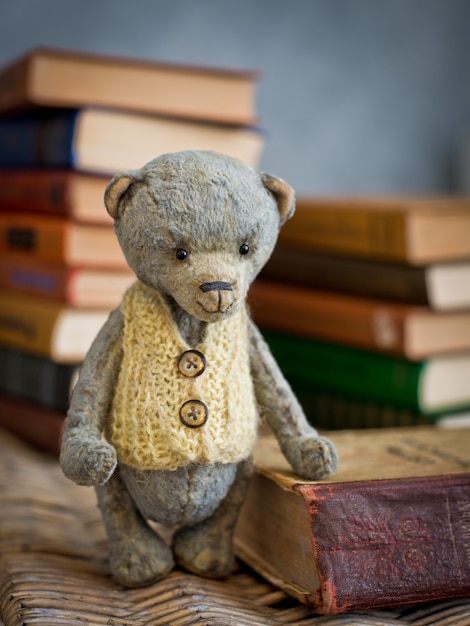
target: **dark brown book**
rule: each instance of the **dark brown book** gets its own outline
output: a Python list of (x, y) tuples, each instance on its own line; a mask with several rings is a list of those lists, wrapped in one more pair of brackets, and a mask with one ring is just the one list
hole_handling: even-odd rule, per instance
[(261, 277), (327, 290), (385, 299), (412, 304), (425, 305), (440, 311), (453, 310), (470, 307), (470, 261), (444, 262), (421, 265), (416, 265), (350, 257), (319, 254), (304, 249), (278, 245), (262, 272)]
[(239, 556), (269, 580), (324, 614), (428, 602), (470, 596), (470, 429), (444, 429), (424, 427), (333, 432), (327, 433), (339, 450), (339, 469), (332, 478), (318, 482), (305, 481), (293, 474), (273, 438), (265, 437), (260, 440), (256, 455), (256, 471), (238, 522), (235, 541)]

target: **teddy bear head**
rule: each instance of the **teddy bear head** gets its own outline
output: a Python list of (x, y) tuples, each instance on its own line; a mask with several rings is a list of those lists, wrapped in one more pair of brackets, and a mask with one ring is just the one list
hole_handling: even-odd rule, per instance
[(276, 242), (280, 226), (294, 213), (294, 194), (292, 188), (279, 178), (263, 173), (259, 174), (240, 160), (212, 151), (185, 151), (159, 156), (140, 169), (119, 173), (109, 182), (105, 194), (105, 206), (114, 220), (115, 231), (128, 263), (140, 281), (170, 297), (189, 314), (202, 321), (213, 322), (227, 317), (238, 310), (245, 299), (249, 286), (268, 259)]

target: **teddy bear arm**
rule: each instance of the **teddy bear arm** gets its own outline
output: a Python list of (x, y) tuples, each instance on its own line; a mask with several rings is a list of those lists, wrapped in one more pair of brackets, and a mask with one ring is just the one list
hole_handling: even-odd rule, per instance
[(250, 320), (249, 328), (250, 362), (256, 398), (261, 417), (267, 421), (278, 440), (284, 454), (296, 473), (308, 479), (315, 480), (323, 478), (334, 472), (338, 462), (336, 450), (333, 444), (327, 439), (318, 435), (317, 431), (309, 424), (302, 408), (290, 386), (281, 371), (269, 348), (255, 324)]
[(76, 483), (88, 486), (102, 484), (108, 480), (116, 466), (116, 454), (114, 448), (102, 438), (104, 422), (108, 414), (114, 391), (122, 355), (121, 348), (121, 339), (123, 320), (121, 312), (118, 308), (110, 316), (90, 348), (82, 366), (79, 379), (73, 392), (68, 413), (65, 422), (61, 448), (60, 463), (64, 474)]

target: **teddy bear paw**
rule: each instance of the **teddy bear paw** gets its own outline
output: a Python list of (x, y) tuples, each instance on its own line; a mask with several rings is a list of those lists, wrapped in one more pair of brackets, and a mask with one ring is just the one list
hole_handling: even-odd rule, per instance
[(79, 485), (86, 486), (97, 486), (106, 483), (114, 472), (116, 465), (116, 452), (113, 446), (104, 441), (94, 439), (83, 442), (70, 442), (62, 447), (60, 459), (60, 463), (65, 476)]
[(113, 578), (120, 584), (126, 587), (137, 587), (146, 586), (165, 577), (174, 568), (174, 561), (171, 549), (158, 535), (151, 536), (141, 543), (127, 542), (123, 539), (110, 546), (110, 567)]
[(226, 532), (222, 534), (213, 532), (203, 524), (199, 526), (182, 529), (176, 533), (173, 543), (173, 550), (178, 564), (190, 572), (209, 578), (222, 578), (231, 573), (235, 566), (235, 558), (232, 545), (232, 534)]
[(324, 437), (318, 436), (310, 436), (291, 440), (285, 450), (286, 456), (295, 472), (301, 476), (310, 480), (318, 480), (326, 478), (336, 470), (338, 463), (338, 458), (336, 449), (333, 443)]

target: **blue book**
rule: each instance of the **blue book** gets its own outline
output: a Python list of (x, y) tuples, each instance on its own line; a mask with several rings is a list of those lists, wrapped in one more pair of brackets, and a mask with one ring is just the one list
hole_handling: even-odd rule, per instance
[(158, 116), (128, 110), (86, 107), (78, 109), (59, 109), (55, 108), (9, 116), (0, 117), (0, 168), (40, 167), (69, 168), (79, 171), (112, 176), (117, 171), (141, 167), (160, 154), (182, 150), (212, 150), (224, 152), (257, 167), (264, 140), (262, 133), (256, 128)]
[(76, 167), (76, 162), (73, 145), (76, 125), (79, 114), (79, 110), (72, 109), (66, 110), (58, 110), (0, 118), (0, 167), (7, 167)]

